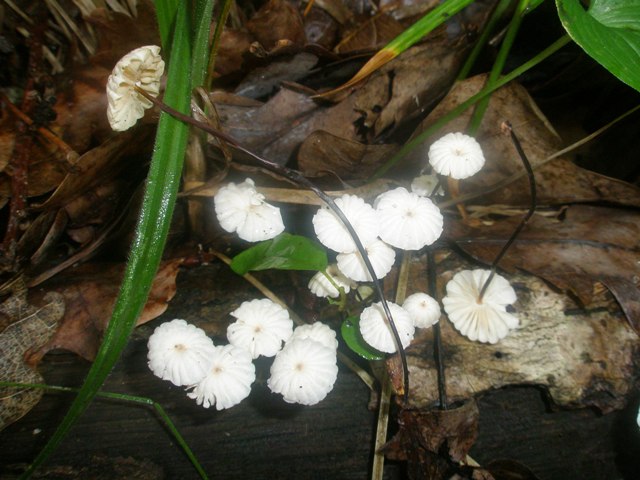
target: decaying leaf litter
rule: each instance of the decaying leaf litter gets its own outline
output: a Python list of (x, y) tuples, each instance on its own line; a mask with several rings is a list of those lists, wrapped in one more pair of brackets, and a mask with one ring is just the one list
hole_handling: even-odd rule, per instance
[[(462, 186), (461, 194), (477, 194), (465, 207), (478, 213), (470, 221), (461, 219), (453, 207), (446, 212), (446, 238), (480, 261), (489, 264), (517, 222), (519, 210), (529, 200), (520, 178), (487, 195), (483, 191), (519, 172), (521, 168), (507, 138), (499, 133), (500, 123), (506, 118), (513, 124), (536, 170), (540, 210), (499, 266), (513, 275), (518, 289), (522, 328), (496, 346), (478, 345), (464, 339), (443, 321), (448, 389), (452, 399), (465, 399), (488, 389), (515, 384), (546, 385), (556, 403), (575, 407), (595, 405), (605, 411), (625, 405), (625, 397), (637, 387), (637, 337), (624, 318), (637, 330), (637, 209), (640, 198), (638, 187), (578, 168), (567, 157), (546, 161), (563, 143), (523, 88), (513, 83), (495, 93), (477, 137), (486, 151), (487, 168)], [(412, 129), (417, 136), (431, 122), (480, 89), (485, 79), (479, 76), (454, 84), (455, 77), (493, 2), (459, 16), (371, 76), (357, 88), (328, 103), (313, 96), (350, 78), (371, 52), (388, 42), (418, 12), (402, 13), (402, 8), (379, 11), (362, 21), (363, 13), (322, 1), (312, 7), (313, 16), (305, 17), (287, 1), (271, 1), (223, 33), (223, 47), (216, 61), (221, 75), (216, 83), (226, 88), (209, 94), (216, 110), (211, 119), (248, 149), (277, 163), (296, 166), (305, 174), (320, 178), (327, 190), (340, 191), (369, 185), (366, 180), (396, 151)], [(4, 252), (14, 254), (3, 262), (5, 276), (23, 275), (27, 284), (37, 284), (66, 259), (85, 260), (104, 252), (126, 223), (119, 211), (126, 207), (134, 216), (137, 207), (128, 201), (143, 178), (150, 141), (148, 125), (114, 136), (108, 132), (104, 116), (104, 83), (114, 61), (133, 47), (158, 41), (152, 23), (140, 24), (129, 15), (101, 9), (74, 18), (96, 30), (97, 50), (63, 73), (72, 87), (56, 91), (56, 121), (44, 123), (70, 147), (66, 152), (36, 135), (28, 168), (26, 198), (29, 208), (21, 238), (4, 238)], [(191, 181), (182, 196), (200, 202), (199, 220), (209, 236), (196, 239), (217, 250), (241, 247), (217, 228), (206, 188), (216, 188), (226, 167), (216, 139), (204, 147), (205, 168), (200, 181)], [(37, 358), (49, 348), (66, 348), (90, 359), (108, 316), (92, 314), (67, 293), (62, 295), (71, 319), (61, 323), (56, 338)], [(411, 405), (426, 410), (437, 402), (435, 371), (430, 354), (432, 337), (428, 332), (410, 346)], [(20, 133), (8, 108), (3, 108), (2, 165), (6, 165), (0, 181), (5, 203), (10, 201), (14, 177), (8, 173), (20, 144)], [(251, 175), (270, 187), (267, 198), (292, 187), (240, 159), (231, 165), (230, 179)], [(426, 150), (418, 148), (385, 180), (404, 184), (423, 167)], [(439, 271), (445, 279), (463, 264), (451, 259), (442, 241)], [(96, 283), (110, 286), (105, 305), (113, 298), (115, 280), (93, 267)], [(426, 142), (425, 148), (444, 131), (464, 131), (468, 118), (464, 114)], [(23, 373), (9, 380), (39, 383), (37, 374), (20, 366)], [(59, 276), (37, 287), (50, 292), (59, 291)], [(170, 291), (181, 259), (168, 262)], [(423, 261), (414, 258), (416, 285), (423, 281)], [(401, 458), (416, 455), (400, 436)], [(305, 207), (291, 206), (291, 214), (303, 219), (309, 212)], [(93, 307), (102, 303), (80, 292), (80, 302)], [(22, 313), (7, 320), (16, 326), (34, 314)], [(153, 6), (148, 2), (138, 2), (138, 19)], [(35, 351), (49, 340), (38, 337), (27, 346)], [(519, 353), (532, 343), (538, 346), (524, 357)], [(419, 419), (414, 428), (437, 428)], [(134, 23), (137, 38), (123, 34)], [(76, 282), (75, 288), (91, 288), (86, 280)], [(7, 328), (2, 333), (13, 340), (18, 335)], [(18, 416), (8, 406), (8, 422)], [(163, 312), (161, 307), (149, 314), (149, 320)], [(161, 292), (164, 305), (173, 293)], [(113, 41), (121, 35), (132, 42)], [(419, 457), (419, 469), (429, 462)], [(153, 112), (144, 121), (153, 125)], [(449, 462), (464, 456), (450, 454)]]

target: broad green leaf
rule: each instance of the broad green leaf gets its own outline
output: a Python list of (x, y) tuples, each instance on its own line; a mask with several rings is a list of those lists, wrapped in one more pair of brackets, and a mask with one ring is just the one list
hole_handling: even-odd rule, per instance
[(375, 349), (365, 342), (360, 333), (359, 324), (359, 318), (355, 316), (351, 316), (344, 320), (341, 326), (341, 333), (345, 342), (350, 349), (360, 356), (368, 360), (380, 360), (385, 358), (385, 354)]
[(573, 40), (588, 54), (623, 82), (640, 91), (640, 0), (593, 0), (588, 11), (583, 8), (579, 0), (556, 0), (557, 9), (561, 22)]
[(322, 246), (306, 237), (289, 234), (285, 232), (270, 240), (259, 243), (234, 257), (231, 264), (232, 270), (241, 275), (253, 270), (279, 269), (286, 270), (311, 270), (320, 271), (325, 269), (328, 263), (326, 252)]

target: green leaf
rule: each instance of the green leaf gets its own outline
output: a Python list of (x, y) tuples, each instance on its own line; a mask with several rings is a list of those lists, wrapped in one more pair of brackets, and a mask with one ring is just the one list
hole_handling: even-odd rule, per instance
[(385, 354), (375, 349), (365, 342), (361, 335), (359, 327), (359, 318), (355, 316), (351, 316), (344, 320), (341, 326), (341, 333), (345, 342), (350, 349), (360, 356), (368, 360), (381, 360), (385, 358)]
[(322, 246), (306, 237), (289, 234), (285, 232), (270, 240), (259, 243), (234, 257), (231, 264), (232, 270), (241, 275), (253, 270), (279, 269), (286, 270), (313, 270), (320, 271), (326, 269), (328, 262), (326, 252)]
[(578, 0), (556, 0), (559, 17), (564, 27), (572, 38), (588, 54), (623, 82), (640, 91), (640, 2), (636, 0), (592, 0), (590, 10), (585, 11)]

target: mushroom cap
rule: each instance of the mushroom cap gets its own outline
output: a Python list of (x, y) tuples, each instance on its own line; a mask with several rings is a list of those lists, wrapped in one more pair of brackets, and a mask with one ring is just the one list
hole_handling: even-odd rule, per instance
[(148, 365), (153, 374), (178, 386), (192, 385), (200, 381), (207, 373), (212, 355), (215, 350), (213, 342), (203, 330), (180, 319), (174, 319), (155, 328), (148, 341)]
[(231, 233), (236, 232), (240, 238), (249, 242), (258, 242), (271, 239), (285, 231), (280, 209), (264, 201), (264, 196), (256, 191), (254, 181), (248, 178), (240, 184), (230, 183), (220, 188), (213, 199), (217, 218), (222, 228)]
[(380, 224), (380, 238), (392, 246), (405, 250), (418, 250), (436, 241), (440, 236), (443, 230), (443, 217), (438, 208), (431, 200), (408, 191), (402, 186), (382, 194), (377, 197), (375, 204)]
[(254, 359), (259, 356), (272, 357), (282, 348), (282, 344), (290, 338), (293, 332), (293, 323), (286, 309), (268, 299), (256, 299), (244, 302), (231, 315), (238, 319), (227, 327), (227, 338), (231, 344), (249, 351)]
[(455, 179), (462, 179), (470, 177), (479, 171), (485, 163), (484, 155), (479, 144), (474, 138), (459, 132), (446, 134), (431, 145), (428, 154), (429, 162), (433, 168), (438, 174), (450, 176)]
[[(396, 352), (396, 347), (395, 342), (391, 328), (388, 322), (381, 302), (377, 302), (364, 309), (360, 316), (360, 332), (365, 342), (377, 350), (388, 353), (392, 353)], [(387, 302), (402, 344), (403, 349), (407, 347), (413, 339), (415, 331), (414, 323), (408, 312), (398, 305), (391, 302)]]
[(106, 89), (108, 102), (107, 117), (111, 128), (116, 131), (123, 131), (128, 129), (144, 116), (144, 111), (152, 106), (151, 101), (136, 92), (134, 86), (139, 87), (153, 97), (158, 97), (160, 86), (160, 80), (164, 71), (165, 64), (160, 55), (160, 47), (155, 45), (149, 45), (140, 47), (128, 53), (118, 61), (108, 79)]
[(310, 339), (319, 343), (328, 348), (335, 350), (338, 348), (338, 343), (335, 331), (325, 324), (320, 322), (316, 322), (312, 324), (302, 325), (295, 328), (292, 335), (288, 341), (289, 342), (298, 339)]
[(440, 307), (437, 301), (426, 293), (418, 292), (410, 295), (404, 301), (402, 306), (410, 315), (416, 328), (426, 328), (430, 327), (439, 321), (441, 313)]
[(335, 284), (343, 288), (345, 293), (349, 293), (351, 288), (355, 288), (356, 284), (340, 272), (336, 264), (331, 264), (326, 268), (325, 272), (318, 272), (309, 280), (308, 287), (313, 294), (319, 297), (328, 297), (335, 298), (339, 297), (339, 292), (331, 282), (327, 278), (325, 274), (331, 277)]
[[(377, 278), (382, 279), (389, 273), (395, 261), (395, 251), (381, 240), (375, 240), (365, 247), (367, 254), (372, 265)], [(366, 267), (361, 254), (358, 251), (350, 253), (339, 253), (336, 258), (338, 269), (347, 277), (355, 281), (372, 281), (372, 277)]]
[(254, 365), (250, 353), (243, 349), (230, 345), (216, 347), (211, 359), (211, 364), (205, 377), (193, 387), (192, 391), (186, 395), (190, 398), (195, 399), (198, 405), (208, 408), (213, 405), (219, 410), (229, 408), (239, 403), (249, 395), (252, 384), (256, 378)]
[(248, 178), (240, 184), (230, 183), (222, 187), (214, 197), (215, 212), (221, 227), (226, 231), (231, 233), (236, 232), (241, 239), (251, 242), (263, 241), (273, 238), (284, 231), (284, 226), (280, 209), (264, 201), (264, 196), (256, 191), (254, 182)]
[[(360, 197), (346, 194), (334, 201), (351, 224), (362, 243), (365, 247), (378, 237), (378, 220), (375, 210)], [(332, 210), (325, 206), (320, 208), (312, 220), (315, 232), (320, 242), (330, 249), (340, 253), (349, 253), (357, 250), (356, 245), (344, 224)]]
[(426, 175), (421, 175), (413, 179), (411, 185), (411, 191), (416, 194), (423, 197), (428, 197), (432, 195), (434, 189), (438, 186), (438, 190), (435, 195), (441, 196), (445, 194), (443, 187), (438, 185), (439, 181), (437, 175), (429, 174), (424, 174)]
[(281, 394), (286, 403), (297, 403), (305, 405), (313, 405), (323, 400), (332, 389), (337, 377), (338, 370), (336, 350), (327, 347), (316, 341), (309, 338), (291, 340), (276, 356), (270, 370), (271, 376), (266, 383), (272, 392)]
[(447, 294), (443, 299), (444, 309), (456, 329), (471, 340), (495, 344), (519, 324), (518, 318), (506, 311), (506, 307), (517, 300), (515, 292), (507, 280), (502, 276), (495, 274), (484, 295), (481, 304), (477, 301), (482, 287), (490, 274), (489, 270), (476, 269), (459, 271), (447, 284), (446, 289)]

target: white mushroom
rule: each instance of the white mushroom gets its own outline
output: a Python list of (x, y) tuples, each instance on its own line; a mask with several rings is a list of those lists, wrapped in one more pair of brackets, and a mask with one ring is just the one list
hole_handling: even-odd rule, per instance
[[(393, 333), (380, 301), (364, 309), (360, 316), (360, 332), (365, 342), (377, 350), (382, 352), (391, 353), (396, 352), (396, 346)], [(402, 344), (402, 348), (406, 348), (413, 339), (415, 331), (414, 323), (408, 312), (398, 305), (391, 302), (387, 302)]]
[(418, 292), (408, 296), (403, 303), (402, 307), (410, 314), (416, 328), (426, 328), (430, 327), (439, 321), (441, 313), (440, 307), (437, 301), (426, 293)]
[(195, 399), (198, 405), (208, 408), (214, 405), (219, 410), (229, 408), (239, 403), (249, 395), (252, 383), (256, 380), (255, 369), (250, 353), (243, 349), (230, 345), (216, 347), (211, 359), (211, 364), (205, 377), (193, 387), (191, 392), (187, 394), (189, 398)]
[(338, 344), (335, 331), (325, 324), (318, 322), (312, 324), (302, 325), (295, 328), (293, 334), (288, 341), (289, 342), (298, 339), (311, 339), (325, 346), (334, 350), (337, 350)]
[[(361, 198), (354, 195), (344, 195), (334, 201), (351, 224), (362, 243), (365, 247), (378, 237), (378, 220), (374, 209)], [(335, 213), (327, 207), (321, 207), (312, 219), (315, 232), (320, 242), (330, 249), (342, 253), (350, 253), (357, 250), (355, 243), (345, 226)]]
[(446, 285), (446, 295), (443, 299), (443, 306), (450, 320), (458, 331), (471, 340), (494, 344), (504, 337), (519, 324), (518, 318), (506, 311), (507, 305), (513, 304), (517, 299), (514, 289), (504, 277), (496, 274), (488, 286), (483, 298), (479, 300), (480, 291), (490, 274), (489, 270), (476, 269), (472, 271), (468, 270), (459, 271)]
[(332, 389), (337, 378), (338, 369), (336, 351), (308, 338), (291, 340), (276, 356), (270, 370), (271, 375), (267, 383), (272, 392), (281, 394), (286, 402), (307, 405), (313, 405), (323, 400)]
[(161, 79), (165, 65), (160, 55), (160, 46), (150, 45), (138, 48), (128, 53), (118, 61), (108, 79), (106, 89), (108, 102), (107, 115), (111, 128), (116, 131), (123, 131), (128, 129), (144, 116), (144, 111), (152, 106), (152, 102), (136, 91), (135, 87), (142, 89), (151, 96), (158, 97)]
[(253, 359), (259, 356), (272, 357), (282, 348), (282, 344), (290, 338), (293, 332), (293, 323), (286, 309), (268, 299), (256, 299), (247, 302), (243, 302), (240, 307), (230, 314), (238, 319), (227, 327), (227, 337), (230, 343), (238, 347), (243, 348), (250, 352)]
[(479, 171), (485, 163), (485, 159), (480, 145), (474, 138), (462, 133), (448, 133), (433, 143), (430, 148), (428, 154), (429, 162), (433, 168), (438, 174), (450, 176), (455, 179), (462, 179), (470, 177)]
[(181, 319), (175, 319), (157, 326), (148, 341), (148, 365), (152, 372), (161, 379), (169, 381), (178, 386), (192, 385), (200, 381), (207, 373), (213, 353), (215, 349), (213, 342), (203, 330), (192, 325)]
[(231, 233), (236, 232), (241, 239), (251, 242), (263, 241), (273, 238), (284, 231), (284, 226), (280, 209), (264, 201), (264, 196), (256, 191), (254, 182), (248, 178), (240, 184), (230, 183), (222, 187), (216, 194), (214, 198), (215, 212), (221, 227), (226, 231)]
[[(345, 293), (349, 293), (351, 288), (355, 288), (356, 284), (340, 272), (336, 264), (331, 264), (326, 268), (324, 272), (318, 272), (309, 280), (308, 287), (313, 294), (319, 297), (328, 297), (335, 298), (339, 297), (339, 291), (333, 284), (343, 288)], [(334, 284), (326, 277), (330, 277)]]
[[(382, 279), (390, 272), (395, 260), (395, 251), (381, 240), (375, 240), (365, 247), (368, 256), (377, 278)], [(357, 252), (338, 254), (336, 258), (338, 269), (347, 277), (355, 281), (372, 281), (372, 277), (367, 269), (361, 254)]]
[(431, 175), (427, 174), (416, 177), (412, 180), (411, 187), (411, 191), (419, 196), (428, 197), (432, 195), (437, 185), (438, 189), (435, 195), (441, 196), (445, 193), (442, 187), (438, 185), (439, 181), (437, 175)]
[(429, 199), (407, 191), (403, 186), (386, 192), (377, 197), (375, 204), (380, 224), (380, 238), (392, 246), (405, 250), (418, 250), (435, 242), (441, 235), (443, 228), (443, 218), (437, 206)]

